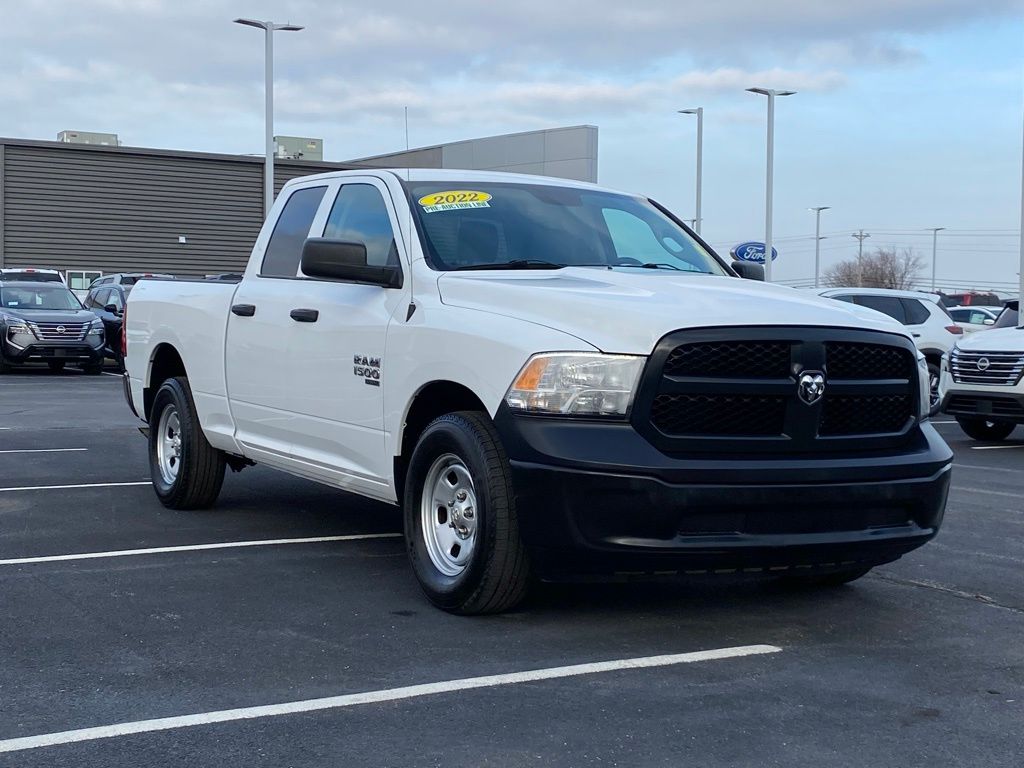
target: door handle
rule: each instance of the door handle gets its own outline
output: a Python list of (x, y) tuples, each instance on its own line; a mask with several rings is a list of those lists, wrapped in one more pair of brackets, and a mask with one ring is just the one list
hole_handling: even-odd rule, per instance
[(237, 316), (248, 317), (254, 316), (256, 309), (255, 305), (249, 304), (236, 304), (231, 307), (231, 312)]
[(297, 308), (290, 311), (290, 317), (294, 320), (300, 322), (316, 322), (318, 319), (319, 313), (317, 309)]
[(915, 338), (920, 338), (922, 334), (918, 333), (912, 333), (912, 337)]

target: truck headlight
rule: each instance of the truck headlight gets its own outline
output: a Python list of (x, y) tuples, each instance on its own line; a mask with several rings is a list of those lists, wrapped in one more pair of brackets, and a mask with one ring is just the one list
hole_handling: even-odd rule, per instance
[(506, 404), (515, 412), (558, 415), (624, 417), (628, 415), (638, 381), (646, 359), (639, 356), (609, 355), (597, 353), (552, 353), (534, 355), (521, 370), (505, 397)]
[(919, 352), (917, 356), (918, 370), (920, 412), (919, 416), (922, 421), (929, 417), (931, 406), (931, 401), (930, 374), (926, 358)]

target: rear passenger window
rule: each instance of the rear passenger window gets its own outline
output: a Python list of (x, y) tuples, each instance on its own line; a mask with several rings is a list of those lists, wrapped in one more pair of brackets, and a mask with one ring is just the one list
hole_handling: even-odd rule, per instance
[(906, 324), (911, 325), (917, 325), (925, 323), (930, 317), (930, 312), (919, 300), (913, 299), (901, 299), (906, 316)]
[(367, 266), (399, 266), (397, 248), (387, 208), (383, 198), (377, 188), (369, 184), (346, 184), (340, 190), (328, 218), (323, 237), (329, 239), (362, 243), (366, 246)]
[(261, 268), (260, 275), (270, 277), (296, 277), (301, 257), (302, 248), (327, 187), (322, 186), (297, 190), (289, 198), (276, 224), (266, 250)]
[(888, 296), (856, 295), (855, 299), (857, 304), (864, 306), (883, 313), (889, 316), (903, 324), (907, 324), (907, 318), (903, 303), (899, 298)]

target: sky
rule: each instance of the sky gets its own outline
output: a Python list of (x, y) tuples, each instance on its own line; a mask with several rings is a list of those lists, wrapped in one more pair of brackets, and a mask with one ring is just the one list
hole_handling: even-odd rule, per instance
[(937, 273), (940, 287), (1009, 287), (1017, 282), (1021, 204), (1022, 117), (1024, 113), (1024, 0), (719, 0), (713, 3), (684, 0), (520, 0), (514, 2), (387, 0), (360, 3), (310, 0), (0, 0), (0, 136), (52, 140), (61, 129), (116, 132), (125, 145), (258, 155), (263, 150), (263, 39), (261, 31), (230, 23), (239, 16), (302, 24), (306, 30), (276, 34), (275, 134), (323, 137), (326, 159), (341, 161), (405, 148), (404, 108), (408, 107), (411, 147), (579, 123), (599, 126), (599, 183), (654, 197), (686, 220), (694, 216), (695, 119), (675, 110), (705, 107), (703, 236), (723, 254), (740, 241), (764, 239), (766, 99), (744, 91), (752, 85), (796, 90), (776, 103), (775, 196), (776, 279), (797, 283), (814, 279), (814, 206), (832, 206), (822, 214), (822, 267), (856, 255), (855, 230), (869, 232), (864, 247), (913, 248), (926, 263), (922, 285), (930, 282), (933, 227), (939, 227)]

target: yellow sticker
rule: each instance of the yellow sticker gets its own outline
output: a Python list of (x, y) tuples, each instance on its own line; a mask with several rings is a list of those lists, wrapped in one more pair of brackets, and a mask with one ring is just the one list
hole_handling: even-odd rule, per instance
[(429, 213), (470, 208), (487, 208), (492, 197), (489, 193), (467, 190), (448, 190), (429, 194), (421, 197), (418, 201), (425, 213)]

